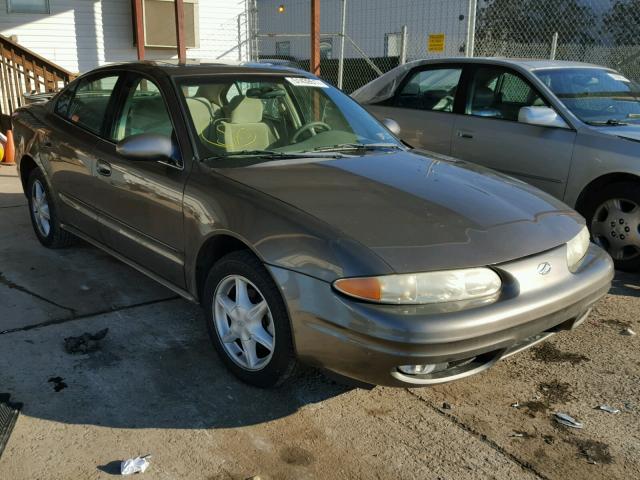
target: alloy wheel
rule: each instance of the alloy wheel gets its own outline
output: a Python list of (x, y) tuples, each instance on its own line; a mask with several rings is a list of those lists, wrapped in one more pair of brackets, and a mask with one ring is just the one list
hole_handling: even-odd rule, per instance
[(594, 241), (607, 250), (614, 260), (630, 260), (640, 255), (640, 206), (635, 202), (627, 199), (617, 198), (611, 198), (602, 203), (595, 211), (591, 225), (591, 231)]
[(39, 232), (43, 237), (47, 237), (51, 229), (50, 211), (45, 189), (40, 180), (35, 180), (32, 185), (31, 200), (31, 207), (36, 226)]
[(258, 288), (245, 277), (238, 275), (230, 275), (221, 280), (216, 289), (213, 302), (213, 319), (216, 332), (228, 356), (239, 366), (250, 371), (260, 370), (266, 366), (272, 358), (275, 347), (275, 330), (272, 315), (266, 300)]

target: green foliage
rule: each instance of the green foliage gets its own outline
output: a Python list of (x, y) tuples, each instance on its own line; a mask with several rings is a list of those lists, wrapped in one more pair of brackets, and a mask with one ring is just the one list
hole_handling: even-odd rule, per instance
[(603, 23), (604, 29), (611, 37), (611, 39), (615, 45), (638, 45), (640, 42), (640, 0), (616, 0), (612, 7), (604, 17)]
[(597, 35), (595, 31), (596, 23), (596, 16), (592, 8), (577, 0), (487, 0), (479, 7), (477, 21), (477, 41), (501, 41), (521, 43), (550, 43), (553, 33), (558, 31), (560, 43), (568, 43), (589, 44), (595, 42)]

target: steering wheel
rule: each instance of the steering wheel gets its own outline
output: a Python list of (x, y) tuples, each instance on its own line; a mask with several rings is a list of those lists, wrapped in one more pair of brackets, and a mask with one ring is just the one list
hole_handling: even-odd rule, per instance
[(303, 133), (307, 131), (311, 131), (313, 136), (318, 133), (314, 130), (319, 127), (326, 131), (330, 131), (331, 127), (324, 122), (320, 121), (312, 121), (300, 127), (294, 134), (292, 138), (292, 143), (297, 143), (299, 136)]

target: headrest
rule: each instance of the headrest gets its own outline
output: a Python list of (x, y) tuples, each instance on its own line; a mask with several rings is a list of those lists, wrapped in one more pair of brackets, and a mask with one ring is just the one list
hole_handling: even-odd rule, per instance
[(195, 97), (202, 97), (206, 98), (210, 102), (217, 105), (217, 106), (222, 107), (222, 93), (229, 84), (204, 84), (199, 87), (196, 93)]
[(478, 86), (475, 90), (473, 100), (473, 107), (476, 108), (490, 107), (494, 102), (495, 95), (494, 91), (487, 87), (483, 86)]
[(240, 95), (233, 98), (229, 104), (230, 116), (231, 123), (258, 123), (262, 121), (263, 108), (263, 104), (261, 100), (247, 97)]

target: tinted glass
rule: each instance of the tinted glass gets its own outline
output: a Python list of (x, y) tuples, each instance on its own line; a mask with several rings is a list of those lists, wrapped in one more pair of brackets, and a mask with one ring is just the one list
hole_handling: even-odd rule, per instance
[(541, 70), (534, 72), (578, 118), (586, 122), (603, 123), (612, 120), (620, 122), (640, 122), (640, 85), (628, 79), (624, 76), (614, 71), (595, 68), (556, 69)]
[(518, 75), (502, 68), (490, 67), (481, 67), (475, 71), (471, 86), (471, 93), (466, 110), (467, 114), (478, 116), (496, 118), (513, 121), (517, 121), (520, 108), (527, 106), (543, 106), (547, 104), (538, 92), (534, 89), (523, 79)]
[(119, 141), (136, 134), (149, 133), (171, 136), (173, 129), (170, 117), (163, 98), (157, 85), (149, 80), (143, 78), (138, 80), (133, 88), (129, 92), (123, 110), (116, 122), (114, 140)]
[(308, 152), (347, 143), (370, 144), (389, 143), (400, 146), (397, 140), (376, 120), (355, 102), (338, 90), (321, 81), (289, 77), (232, 79), (204, 78), (179, 80), (179, 85), (199, 141), (201, 154), (207, 157), (233, 152), (257, 150), (272, 150), (288, 153)]
[(452, 112), (455, 95), (460, 77), (462, 72), (461, 68), (441, 68), (437, 69), (424, 70), (414, 73), (400, 91), (396, 100), (396, 106), (400, 107), (413, 108), (432, 111)]
[(69, 108), (74, 95), (75, 85), (73, 85), (64, 89), (60, 94), (56, 102), (55, 108), (55, 112), (59, 115), (69, 120), (68, 112), (69, 114)]
[(71, 101), (66, 117), (71, 121), (96, 134), (101, 134), (103, 123), (108, 114), (107, 109), (115, 87), (119, 77), (118, 75), (112, 75), (101, 77), (91, 77), (80, 81), (75, 91), (75, 95)]

